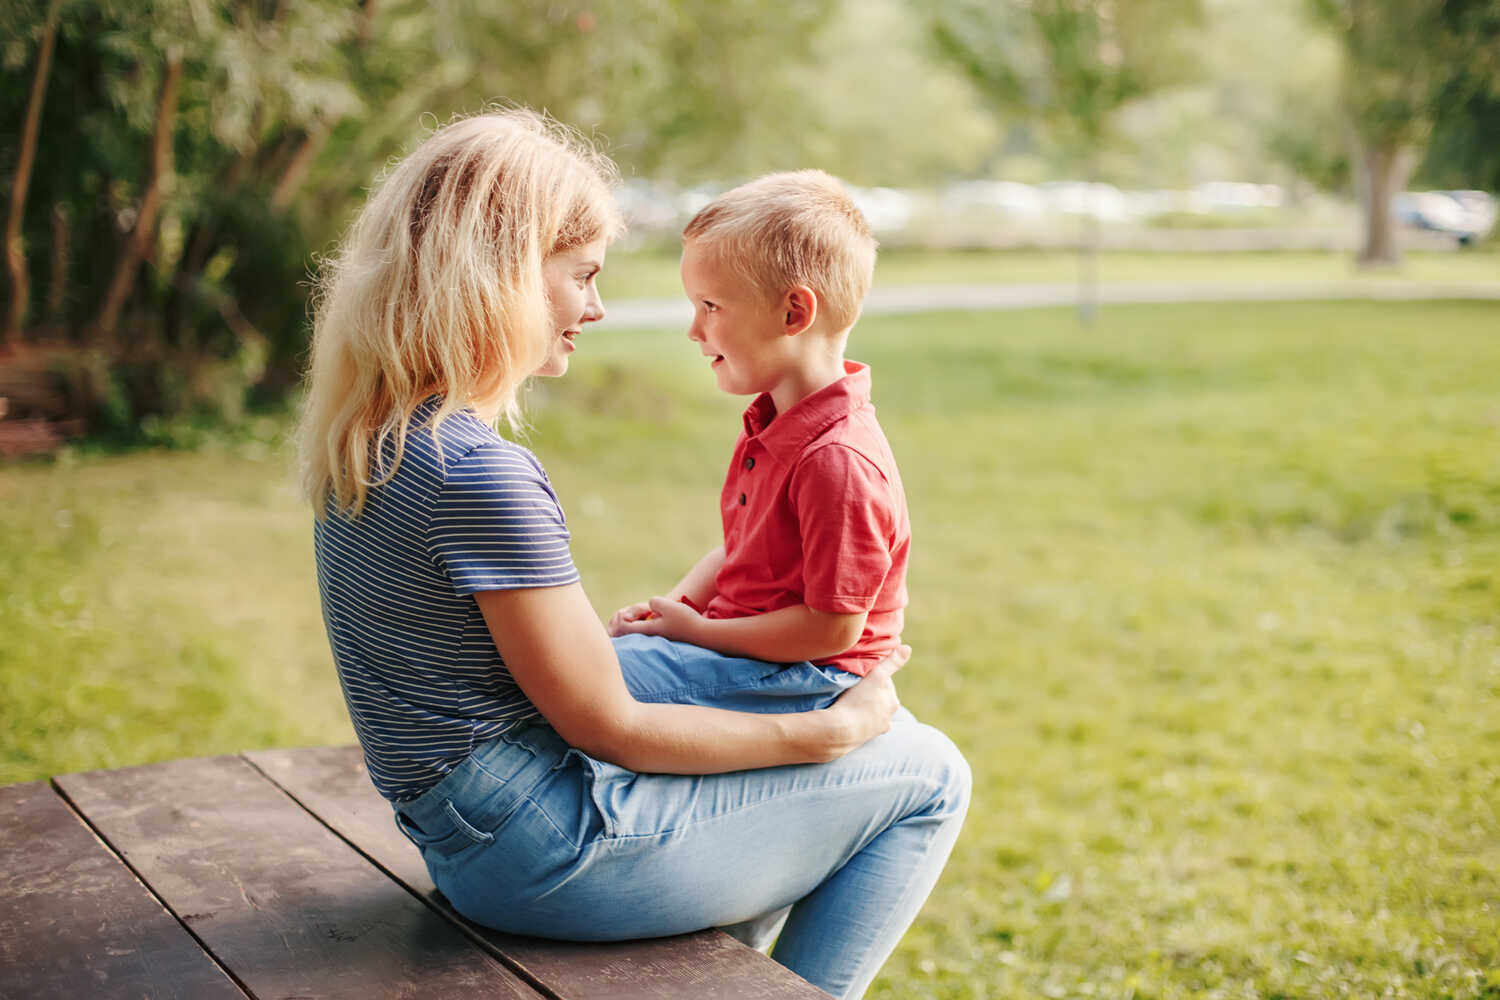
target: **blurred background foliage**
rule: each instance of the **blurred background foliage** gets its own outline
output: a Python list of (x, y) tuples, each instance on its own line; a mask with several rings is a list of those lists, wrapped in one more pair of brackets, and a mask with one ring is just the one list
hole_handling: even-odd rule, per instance
[(1367, 204), (1363, 260), (1395, 261), (1388, 203), (1414, 173), (1418, 181), (1463, 188), (1500, 186), (1500, 4), (1491, 0), (953, 0), (517, 0), (362, 0), (13, 0), (0, 9), (0, 170), (9, 183), (1, 392), (13, 416), (41, 416), (128, 440), (147, 417), (192, 414), (233, 420), (254, 404), (285, 400), (307, 340), (307, 280), (385, 164), (443, 120), (496, 101), (529, 104), (604, 138), (628, 180), (679, 188), (730, 182), (763, 170), (816, 164), (861, 185), (941, 185), (964, 179), (1081, 179), (1156, 189), (1227, 178), (1274, 181), (1294, 192), (1356, 192)]
[[(9, 195), (0, 297), (0, 432), (35, 423), (93, 441), (0, 469), (0, 783), (191, 755), (352, 740), (319, 613), (306, 507), (288, 482), (290, 409), (308, 336), (309, 277), (389, 162), (450, 116), (503, 100), (534, 106), (601, 138), (622, 168), (621, 200), (635, 222), (603, 276), (614, 323), (620, 299), (680, 297), (675, 256), (682, 215), (720, 188), (766, 169), (819, 165), (856, 184), (883, 244), (875, 289), (1059, 283), (1075, 275), (1066, 247), (1100, 245), (1109, 277), (1194, 299), (1207, 285), (1403, 293), (1397, 282), (1494, 292), (1500, 246), (1456, 251), (1454, 235), (1382, 227), (1404, 199), (1458, 211), (1456, 195), (1500, 190), (1500, 0), (344, 0), (8, 0), (0, 5), (0, 179)], [(1500, 485), (1496, 302), (1218, 302), (1117, 305), (1086, 330), (1064, 309), (877, 314), (860, 321), (858, 356), (879, 370), (881, 419), (902, 462), (916, 528), (907, 637), (918, 650), (902, 700), (949, 732), (975, 763), (976, 801), (948, 873), (871, 997), (1399, 997), (1500, 1000), (1496, 784), (1500, 779)], [(606, 611), (670, 580), (717, 536), (712, 510), (741, 402), (716, 392), (674, 322), (588, 339), (588, 363), (528, 390), (531, 435), (560, 491), (594, 606)]]

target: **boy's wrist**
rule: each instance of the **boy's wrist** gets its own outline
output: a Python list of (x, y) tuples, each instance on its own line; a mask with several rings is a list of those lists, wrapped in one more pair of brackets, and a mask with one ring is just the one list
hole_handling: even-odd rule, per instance
[(709, 649), (717, 649), (713, 644), (714, 628), (713, 620), (705, 618), (699, 614), (692, 617), (688, 623), (687, 633), (680, 640)]

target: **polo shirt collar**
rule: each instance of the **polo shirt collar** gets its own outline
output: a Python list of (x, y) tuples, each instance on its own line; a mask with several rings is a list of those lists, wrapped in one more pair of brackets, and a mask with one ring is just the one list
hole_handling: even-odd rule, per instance
[(840, 419), (870, 403), (871, 379), (869, 367), (862, 363), (844, 360), (845, 376), (800, 401), (779, 416), (769, 393), (761, 393), (744, 412), (743, 419), (746, 436), (758, 441), (778, 461), (791, 462), (807, 444)]

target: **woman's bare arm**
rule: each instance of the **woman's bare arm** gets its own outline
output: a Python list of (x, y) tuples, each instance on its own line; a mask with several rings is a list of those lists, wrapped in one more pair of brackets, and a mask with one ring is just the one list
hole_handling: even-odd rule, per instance
[(639, 703), (628, 692), (613, 647), (580, 584), (559, 587), (480, 592), (474, 595), (502, 657), (519, 686), (563, 739), (590, 755), (638, 772), (703, 774), (836, 759), (888, 729), (898, 703), (890, 677), (910, 656), (903, 646), (827, 710), (792, 714), (750, 714), (698, 706)]

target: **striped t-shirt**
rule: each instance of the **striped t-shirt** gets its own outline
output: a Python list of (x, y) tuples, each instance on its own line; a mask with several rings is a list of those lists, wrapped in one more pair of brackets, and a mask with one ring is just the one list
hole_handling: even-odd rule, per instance
[(563, 514), (542, 466), (527, 449), (504, 440), (467, 409), (444, 419), (435, 437), (426, 423), (441, 401), (434, 397), (416, 411), (399, 468), (391, 481), (372, 489), (357, 519), (332, 511), (314, 526), (314, 542), (323, 614), (342, 689), (374, 784), (387, 799), (406, 802), (431, 787), (483, 742), (539, 714), (505, 668), (473, 595), (477, 591), (556, 586), (577, 581)]

